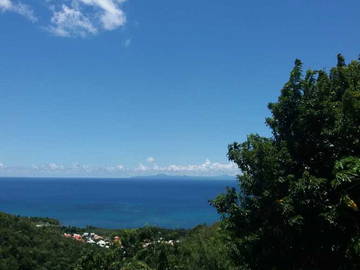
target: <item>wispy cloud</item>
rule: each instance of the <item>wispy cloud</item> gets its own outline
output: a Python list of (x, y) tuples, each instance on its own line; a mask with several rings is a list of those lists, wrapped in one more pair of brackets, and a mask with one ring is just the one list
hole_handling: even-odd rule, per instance
[(130, 47), (131, 43), (132, 43), (132, 39), (130, 38), (129, 38), (123, 41), (123, 47), (127, 48)]
[(147, 162), (152, 163), (154, 163), (155, 162), (155, 158), (153, 157), (148, 157), (147, 160)]
[(93, 34), (97, 33), (97, 29), (92, 23), (90, 19), (84, 15), (78, 10), (67, 6), (66, 5), (62, 5), (61, 9), (57, 11), (54, 11), (53, 15), (51, 19), (51, 24), (48, 28), (49, 31), (58, 36), (66, 37), (75, 36), (79, 36), (84, 37), (89, 34)]
[(150, 165), (146, 166), (141, 163), (139, 165), (135, 170), (141, 172), (147, 172), (151, 174), (161, 173), (165, 173), (179, 175), (211, 175), (228, 174), (232, 175), (238, 173), (238, 167), (233, 163), (228, 163), (212, 162), (207, 158), (203, 163), (197, 164), (178, 165), (174, 164), (166, 166), (160, 166), (153, 161), (152, 161)]
[(13, 12), (23, 16), (33, 22), (37, 22), (39, 20), (38, 19), (34, 14), (34, 13), (33, 9), (29, 6), (20, 2), (14, 2), (10, 0), (0, 0), (0, 11), (4, 12), (8, 11), (9, 12)]
[[(54, 35), (62, 37), (85, 37), (90, 35), (94, 35), (102, 31), (109, 31), (114, 30), (126, 24), (126, 15), (122, 8), (122, 4), (127, 0), (47, 0), (45, 2), (49, 13), (50, 11), (50, 21), (45, 22), (41, 27), (44, 28)], [(15, 0), (0, 0), (0, 12), (14, 12), (26, 17), (33, 22), (37, 22), (39, 21), (35, 14), (34, 10), (30, 6)], [(125, 47), (129, 46), (131, 41), (130, 40), (125, 42)]]
[(66, 165), (53, 162), (40, 165), (34, 165), (30, 167), (10, 166), (0, 163), (0, 176), (68, 176), (91, 177), (119, 177), (140, 176), (161, 174), (176, 175), (200, 176), (236, 175), (240, 172), (235, 163), (228, 163), (212, 162), (208, 159), (201, 163), (195, 164), (178, 165), (174, 164), (163, 166), (159, 165), (155, 162), (155, 158), (147, 158), (147, 164), (140, 163), (134, 168), (123, 166), (125, 165), (120, 164), (108, 166), (99, 166), (85, 165), (78, 163), (66, 166)]
[(124, 0), (79, 0), (79, 2), (92, 6), (98, 9), (100, 9), (100, 15), (99, 17), (102, 24), (102, 27), (107, 30), (112, 30), (116, 28), (125, 24), (126, 20), (125, 13), (121, 10), (119, 5), (126, 1)]
[(63, 4), (52, 5), (51, 7), (52, 13), (51, 22), (47, 29), (55, 35), (65, 37), (78, 37), (76, 36), (84, 37), (88, 35), (92, 35), (104, 30), (110, 31), (118, 28), (124, 25), (126, 21), (126, 16), (120, 6), (125, 0), (72, 0), (70, 5)]

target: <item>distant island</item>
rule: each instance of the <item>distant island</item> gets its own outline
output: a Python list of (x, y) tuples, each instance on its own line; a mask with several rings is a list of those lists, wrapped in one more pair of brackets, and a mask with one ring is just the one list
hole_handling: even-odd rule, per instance
[(178, 175), (158, 174), (154, 174), (156, 175), (138, 176), (133, 176), (129, 178), (142, 179), (170, 179), (189, 180), (236, 180), (236, 176), (225, 175), (213, 176), (198, 176)]

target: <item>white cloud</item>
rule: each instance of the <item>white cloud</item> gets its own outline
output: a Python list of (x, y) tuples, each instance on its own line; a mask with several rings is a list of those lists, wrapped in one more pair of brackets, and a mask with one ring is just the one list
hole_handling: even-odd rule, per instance
[(226, 163), (212, 162), (207, 158), (203, 163), (197, 164), (178, 165), (174, 164), (166, 166), (160, 166), (154, 163), (156, 160), (150, 157), (146, 160), (152, 165), (146, 166), (140, 163), (136, 169), (135, 167), (135, 171), (139, 173), (143, 173), (154, 174), (161, 173), (179, 175), (207, 176), (214, 175), (234, 175), (239, 173), (239, 170), (236, 164), (230, 162)]
[(89, 172), (91, 171), (91, 167), (87, 165), (81, 164), (77, 162), (78, 163), (74, 163), (70, 168), (70, 170), (75, 171), (80, 171)]
[[(50, 12), (50, 21), (41, 26), (57, 36), (66, 37), (83, 37), (96, 34), (102, 31), (107, 31), (114, 30), (126, 24), (126, 15), (122, 8), (122, 4), (127, 0), (46, 0), (45, 2), (46, 6)], [(39, 19), (36, 17), (32, 8), (19, 0), (0, 0), (0, 12), (13, 12), (21, 15), (36, 23)], [(124, 46), (128, 47), (131, 42), (130, 38), (124, 42)]]
[(89, 34), (93, 34), (97, 33), (97, 29), (93, 25), (89, 18), (83, 15), (79, 10), (69, 7), (63, 4), (61, 10), (55, 11), (51, 19), (51, 25), (48, 29), (54, 34), (58, 36), (66, 37), (75, 36), (79, 36), (83, 37)]
[(55, 163), (50, 163), (44, 166), (46, 167), (43, 168), (50, 170), (63, 170), (65, 168), (64, 165), (60, 165)]
[(95, 177), (119, 177), (138, 176), (162, 174), (175, 175), (203, 176), (235, 175), (241, 173), (235, 163), (228, 163), (212, 162), (207, 159), (203, 163), (182, 165), (174, 164), (165, 166), (161, 166), (155, 163), (155, 159), (153, 157), (153, 161), (145, 165), (141, 163), (135, 168), (130, 168), (120, 164), (109, 166), (100, 166), (84, 165), (79, 163), (75, 163), (69, 166), (52, 162), (40, 165), (34, 165), (30, 167), (12, 166), (5, 165), (0, 162), (0, 176), (62, 176)]
[(117, 165), (114, 167), (118, 170), (123, 170), (125, 167), (122, 165)]
[(100, 20), (104, 29), (108, 30), (112, 30), (120, 26), (124, 25), (126, 21), (126, 17), (124, 13), (119, 7), (120, 4), (124, 2), (123, 0), (78, 0), (81, 2), (88, 5), (101, 9), (101, 11)]
[[(117, 172), (125, 170), (125, 166), (124, 166), (120, 164), (119, 165), (106, 167), (105, 170), (112, 173), (115, 172)], [(99, 169), (101, 170), (101, 168), (96, 168)]]
[(153, 157), (148, 157), (147, 160), (148, 163), (154, 163), (155, 162), (155, 158)]
[(12, 6), (12, 4), (10, 0), (0, 0), (0, 8), (5, 10), (9, 10)]
[(141, 162), (136, 169), (135, 167), (135, 171), (140, 171), (145, 172), (143, 171), (148, 171), (148, 167), (144, 166)]
[(56, 35), (64, 37), (78, 37), (76, 36), (84, 37), (90, 34), (95, 34), (102, 30), (113, 30), (124, 25), (126, 22), (126, 16), (120, 6), (125, 0), (72, 0), (71, 6), (63, 4), (59, 6), (51, 5), (52, 12), (53, 12), (50, 25), (47, 29)]
[(204, 163), (199, 164), (179, 165), (171, 165), (164, 167), (158, 169), (160, 170), (170, 172), (190, 173), (209, 174), (213, 175), (214, 173), (233, 174), (238, 172), (238, 167), (233, 163), (224, 163), (212, 162), (208, 159), (206, 159)]
[(4, 12), (7, 11), (16, 13), (25, 17), (30, 20), (30, 21), (35, 22), (38, 20), (36, 16), (35, 17), (34, 12), (31, 7), (27, 5), (20, 2), (15, 3), (10, 0), (0, 0), (0, 11)]

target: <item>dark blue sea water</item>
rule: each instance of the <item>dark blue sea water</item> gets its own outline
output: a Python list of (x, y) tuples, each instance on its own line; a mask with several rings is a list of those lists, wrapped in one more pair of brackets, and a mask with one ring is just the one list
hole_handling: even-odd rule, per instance
[(134, 178), (126, 179), (98, 179), (14, 178), (0, 178), (0, 211), (25, 216), (33, 216), (50, 217), (58, 219), (62, 224), (82, 227), (88, 225), (107, 228), (133, 228), (148, 225), (153, 225), (170, 228), (190, 228), (199, 224), (211, 224), (219, 219), (215, 209), (208, 205), (208, 200), (215, 198), (217, 194), (225, 191), (226, 186), (236, 186), (235, 180), (174, 179), (170, 178), (155, 179), (151, 178), (141, 179)]

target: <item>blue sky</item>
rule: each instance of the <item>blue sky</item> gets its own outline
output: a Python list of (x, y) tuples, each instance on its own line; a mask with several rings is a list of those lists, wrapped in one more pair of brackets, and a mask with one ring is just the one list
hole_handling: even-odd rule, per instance
[(268, 114), (267, 103), (276, 99), (282, 86), (286, 81), (295, 57), (304, 61), (304, 68), (327, 69), (336, 64), (336, 54), (342, 52), (348, 60), (357, 58), (360, 52), (359, 17), (360, 5), (359, 0), (247, 1), (236, 0), (218, 1), (85, 0), (0, 0), (0, 125), (0, 175), (93, 176), (123, 176), (162, 173), (200, 175), (233, 174), (238, 170), (226, 160), (227, 145), (234, 141), (243, 141), (250, 132), (267, 136), (271, 134), (263, 122)]

